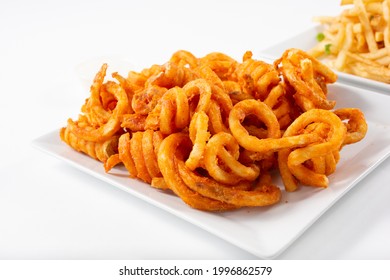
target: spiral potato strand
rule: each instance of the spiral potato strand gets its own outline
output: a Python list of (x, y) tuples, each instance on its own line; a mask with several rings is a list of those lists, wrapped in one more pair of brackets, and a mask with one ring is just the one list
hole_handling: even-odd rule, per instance
[(152, 179), (156, 177), (161, 177), (160, 169), (159, 169), (157, 161), (157, 153), (163, 138), (162, 134), (157, 131), (148, 130), (141, 132), (136, 132), (131, 135), (128, 133), (123, 134), (119, 137), (118, 146), (118, 154), (113, 154), (105, 163), (105, 167), (106, 173), (119, 163), (123, 163), (132, 178), (138, 178), (147, 183), (151, 183)]
[(114, 136), (107, 140), (99, 142), (88, 141), (78, 137), (71, 132), (68, 128), (61, 128), (60, 133), (60, 137), (62, 141), (63, 141), (76, 150), (84, 153), (91, 157), (100, 161), (104, 162), (111, 156), (117, 152), (118, 136)]
[(290, 85), (294, 90), (293, 97), (298, 106), (304, 111), (307, 111), (314, 108), (319, 108), (329, 110), (334, 108), (336, 102), (326, 99), (327, 91), (326, 84), (335, 82), (337, 78), (336, 74), (323, 64), (311, 56), (299, 49), (290, 49), (285, 51), (281, 58), (274, 62), (275, 67), (281, 72), (286, 83)]

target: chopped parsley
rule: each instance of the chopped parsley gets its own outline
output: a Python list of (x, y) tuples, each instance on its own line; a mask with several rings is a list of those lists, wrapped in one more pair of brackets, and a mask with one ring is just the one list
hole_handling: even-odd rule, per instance
[(320, 42), (324, 40), (325, 39), (325, 35), (322, 33), (318, 33), (316, 37), (317, 41)]
[(330, 49), (332, 44), (327, 44), (324, 46), (325, 52), (325, 54), (329, 55), (330, 53), (331, 55), (331, 50)]

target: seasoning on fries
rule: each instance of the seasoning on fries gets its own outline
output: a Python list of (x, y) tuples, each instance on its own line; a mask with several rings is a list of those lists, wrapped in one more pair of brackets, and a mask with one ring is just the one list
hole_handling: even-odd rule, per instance
[(337, 77), (333, 71), (313, 57), (298, 49), (289, 49), (272, 64), (254, 59), (250, 51), (246, 52), (241, 63), (222, 53), (211, 53), (199, 59), (187, 51), (177, 51), (164, 65), (154, 65), (139, 72), (130, 71), (126, 78), (114, 72), (113, 79), (106, 81), (107, 64), (103, 65), (93, 81), (89, 96), (82, 107), (80, 116), (75, 120), (69, 119), (67, 125), (60, 130), (60, 138), (74, 149), (102, 162), (106, 172), (123, 163), (131, 178), (138, 179), (162, 191), (172, 191), (191, 207), (208, 211), (221, 211), (247, 207), (269, 206), (279, 202), (282, 194), (281, 187), (273, 184), (271, 175), (278, 169), (286, 191), (295, 191), (302, 185), (325, 188), (329, 185), (328, 175), (335, 172), (341, 149), (346, 145), (360, 141), (365, 137), (367, 126), (363, 113), (358, 108), (345, 108), (334, 110), (335, 102), (327, 99), (328, 91), (327, 85), (336, 81)]
[(318, 44), (312, 49), (307, 52), (317, 58), (325, 58), (329, 66), (339, 71), (390, 84), (390, 0), (341, 0), (341, 6), (348, 5), (337, 17), (325, 16), (315, 17), (313, 20), (320, 23), (324, 27), (324, 31), (317, 35)]

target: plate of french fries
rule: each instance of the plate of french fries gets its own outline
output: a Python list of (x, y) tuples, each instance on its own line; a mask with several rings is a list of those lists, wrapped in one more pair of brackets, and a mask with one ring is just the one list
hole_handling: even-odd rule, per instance
[(296, 47), (302, 49), (323, 62), (336, 71), (339, 81), (358, 86), (383, 92), (388, 92), (390, 89), (390, 0), (341, 0), (339, 13), (335, 15), (329, 15), (313, 16), (313, 22), (315, 25), (299, 34), (263, 51), (262, 55), (266, 57), (278, 57), (286, 47)]
[[(159, 191), (140, 181), (129, 178), (127, 170), (121, 167), (117, 167), (110, 174), (105, 172), (100, 162), (74, 150), (62, 142), (58, 135), (58, 130), (52, 131), (34, 140), (34, 146), (83, 172), (124, 191), (124, 195), (129, 194), (193, 224), (230, 243), (263, 259), (274, 259), (285, 250), (319, 218), (336, 203), (354, 187), (365, 188), (370, 186), (357, 184), (390, 155), (390, 128), (386, 105), (389, 96), (345, 85), (337, 84), (330, 88), (332, 98), (336, 100), (339, 107), (350, 105), (360, 107), (365, 111), (369, 128), (365, 139), (354, 146), (347, 147), (342, 150), (341, 157), (336, 172), (329, 177), (329, 184), (328, 189), (303, 187), (297, 192), (287, 192), (283, 190), (280, 202), (270, 207), (244, 208), (232, 211), (213, 213), (195, 210), (183, 203), (180, 198), (165, 191)], [(279, 176), (275, 176), (274, 183), (279, 186), (283, 184)]]
[(86, 173), (191, 223), (263, 259), (276, 258), (318, 219), (354, 187), (366, 188), (370, 186), (356, 185), (390, 155), (390, 117), (388, 113), (389, 96), (380, 92), (390, 91), (390, 0), (341, 0), (342, 11), (337, 16), (320, 16), (313, 19), (319, 24), (262, 52), (259, 60), (249, 51), (245, 52), (240, 61), (222, 53), (210, 53), (204, 56), (196, 56), (189, 51), (179, 50), (164, 64), (154, 64), (140, 71), (129, 69), (126, 77), (114, 72), (107, 78), (109, 63), (104, 63), (97, 71), (78, 116), (64, 120), (63, 126), (33, 141), (34, 146), (81, 170)]

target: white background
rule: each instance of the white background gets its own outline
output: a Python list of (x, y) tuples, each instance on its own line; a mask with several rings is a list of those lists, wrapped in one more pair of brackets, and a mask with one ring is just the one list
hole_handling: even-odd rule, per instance
[[(270, 46), (292, 36), (313, 25), (312, 17), (318, 15), (334, 15), (340, 12), (339, 0), (303, 1), (274, 0), (270, 1), (213, 1), (209, 0), (191, 1), (118, 1), (73, 1), (34, 1), (0, 0), (0, 259), (254, 259), (254, 256), (170, 214), (88, 175), (33, 148), (30, 143), (35, 138), (64, 126), (68, 117), (76, 117), (88, 92), (88, 85), (101, 63), (107, 61), (111, 70), (124, 74), (133, 67), (149, 67), (152, 63), (163, 64), (175, 50), (185, 49), (200, 57), (212, 51), (220, 51), (239, 59), (246, 50), (252, 50), (255, 55)], [(390, 159), (387, 159), (330, 209), (278, 258), (283, 259), (390, 259), (390, 187)]]

